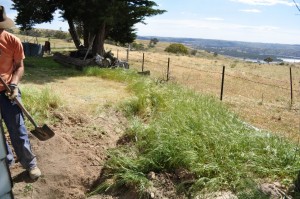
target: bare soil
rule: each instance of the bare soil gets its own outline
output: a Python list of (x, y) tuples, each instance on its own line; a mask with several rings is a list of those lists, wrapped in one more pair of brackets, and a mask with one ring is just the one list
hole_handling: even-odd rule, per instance
[[(14, 184), (13, 191), (15, 198), (20, 199), (35, 199), (86, 198), (86, 194), (100, 175), (103, 166), (107, 157), (107, 150), (116, 146), (117, 141), (122, 135), (127, 125), (126, 118), (119, 112), (115, 111), (112, 105), (129, 96), (124, 89), (125, 85), (119, 83), (103, 80), (96, 78), (77, 77), (63, 80), (59, 82), (51, 83), (49, 86), (56, 88), (56, 92), (64, 95), (65, 106), (52, 114), (60, 121), (56, 122), (52, 127), (56, 134), (54, 137), (47, 141), (42, 142), (30, 134), (31, 141), (33, 150), (37, 157), (38, 165), (42, 172), (42, 176), (37, 181), (32, 181), (29, 177), (27, 172), (17, 163), (11, 167), (11, 172)], [(100, 196), (97, 198), (113, 198), (109, 196)], [(88, 93), (85, 88), (91, 88)], [(79, 85), (78, 82), (84, 82)], [(97, 90), (102, 92), (95, 92)]]

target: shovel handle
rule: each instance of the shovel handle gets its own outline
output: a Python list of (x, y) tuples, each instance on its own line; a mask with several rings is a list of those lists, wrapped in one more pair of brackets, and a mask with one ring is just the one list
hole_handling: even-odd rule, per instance
[(14, 100), (19, 107), (27, 117), (32, 124), (33, 124), (35, 128), (38, 128), (38, 126), (30, 114), (25, 108), (21, 102), (16, 98)]
[[(25, 108), (21, 102), (16, 98), (14, 100), (19, 107), (22, 111), (27, 117), (34, 126), (36, 129), (38, 126), (30, 114)], [(1, 82), (4, 86), (8, 92), (11, 92), (11, 89), (10, 88), (6, 83), (1, 76), (0, 74), (0, 80)]]

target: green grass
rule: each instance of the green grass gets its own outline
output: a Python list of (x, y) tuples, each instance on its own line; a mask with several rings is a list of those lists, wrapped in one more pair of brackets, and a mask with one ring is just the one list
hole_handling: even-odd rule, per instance
[[(37, 123), (50, 123), (55, 122), (51, 114), (54, 110), (59, 109), (63, 103), (61, 98), (55, 92), (55, 88), (50, 88), (46, 86), (41, 90), (31, 86), (21, 84), (22, 100), (24, 105), (28, 111), (33, 117)], [(51, 57), (43, 57), (45, 58), (37, 57), (26, 57), (24, 63), (25, 67), (25, 71), (24, 76), (21, 83), (30, 83), (42, 85), (52, 81), (56, 81), (73, 76), (82, 75), (82, 73), (71, 68), (67, 68), (63, 67), (52, 59)]]
[(41, 90), (36, 89), (27, 87), (23, 87), (21, 88), (22, 92), (22, 99), (24, 104), (26, 108), (34, 118), (38, 121), (43, 121), (47, 120), (51, 122), (51, 112), (58, 108), (62, 106), (62, 102), (61, 98), (57, 95), (49, 88), (45, 88)]
[(132, 70), (116, 69), (112, 69), (100, 68), (96, 66), (94, 67), (87, 67), (83, 69), (83, 74), (85, 74), (87, 76), (95, 76), (100, 77), (104, 79), (108, 79), (111, 80), (124, 82), (124, 81), (128, 82), (137, 78), (138, 76), (136, 72)]
[[(129, 90), (135, 93), (135, 97), (120, 106), (131, 120), (131, 125), (126, 133), (131, 142), (110, 151), (110, 158), (105, 165), (105, 169), (108, 180), (99, 187), (98, 191), (105, 191), (119, 187), (134, 187), (142, 194), (150, 184), (146, 176), (151, 171), (158, 173), (166, 172), (174, 174), (176, 169), (184, 169), (193, 176), (192, 180), (178, 182), (178, 189), (190, 196), (216, 191), (229, 190), (235, 193), (241, 198), (265, 198), (266, 196), (258, 190), (256, 185), (260, 182), (279, 181), (285, 185), (290, 185), (300, 168), (300, 159), (297, 145), (285, 139), (268, 132), (259, 132), (247, 127), (221, 103), (212, 97), (200, 95), (176, 85), (168, 84), (160, 84), (148, 79), (130, 77)], [(127, 79), (121, 75), (120, 81)], [(113, 76), (114, 81), (117, 75)], [(250, 184), (254, 186), (245, 186)]]
[(43, 84), (48, 82), (55, 81), (73, 76), (77, 76), (82, 75), (82, 72), (75, 70), (71, 67), (64, 67), (60, 64), (54, 61), (52, 57), (42, 57), (44, 58), (36, 57), (26, 57), (25, 62), (24, 60), (25, 69), (25, 73), (22, 81), (27, 82), (31, 82), (39, 84)]
[[(67, 68), (63, 68), (49, 58), (27, 58), (25, 64), (25, 72), (24, 81), (31, 82), (39, 84), (79, 75), (95, 76), (128, 83), (128, 90), (136, 95), (119, 106), (131, 121), (125, 136), (131, 141), (110, 151), (110, 157), (105, 165), (105, 171), (106, 181), (98, 186), (95, 192), (106, 191), (122, 187), (134, 187), (142, 194), (151, 184), (146, 176), (151, 171), (158, 173), (169, 173), (175, 175), (176, 169), (184, 169), (193, 177), (187, 181), (183, 180), (177, 182), (178, 190), (183, 192), (190, 196), (223, 190), (231, 190), (240, 198), (268, 198), (256, 188), (258, 183), (278, 181), (285, 185), (291, 185), (300, 168), (300, 161), (298, 145), (268, 132), (258, 132), (247, 127), (219, 101), (209, 96), (200, 95), (174, 84), (161, 84), (151, 79), (138, 76), (134, 70), (121, 70), (101, 69), (94, 67), (87, 68), (82, 72)], [(61, 99), (48, 88), (37, 90), (24, 86), (22, 90), (24, 103), (30, 112), (40, 120), (51, 119), (50, 112), (61, 105)]]

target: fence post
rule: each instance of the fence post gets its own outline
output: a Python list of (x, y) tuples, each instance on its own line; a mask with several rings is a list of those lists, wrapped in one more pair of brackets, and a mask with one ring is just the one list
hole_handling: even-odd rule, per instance
[(127, 49), (127, 54), (126, 59), (127, 63), (129, 59), (129, 49)]
[(142, 73), (144, 70), (144, 52), (143, 54), (142, 67)]
[(292, 75), (292, 69), (290, 66), (290, 82), (291, 96), (291, 107), (293, 103), (293, 88)]
[(168, 62), (167, 71), (167, 81), (169, 81), (169, 74), (170, 62), (170, 58), (168, 58)]
[(129, 52), (131, 47), (129, 43), (127, 51), (127, 62), (129, 62)]
[(220, 99), (222, 102), (223, 96), (224, 84), (225, 70), (225, 66), (223, 66), (222, 78), (221, 85), (221, 92)]

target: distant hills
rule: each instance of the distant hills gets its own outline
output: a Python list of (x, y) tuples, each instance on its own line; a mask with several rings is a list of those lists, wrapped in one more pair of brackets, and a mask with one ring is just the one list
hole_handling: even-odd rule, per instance
[(261, 60), (265, 59), (267, 57), (272, 57), (273, 59), (278, 61), (282, 59), (279, 58), (287, 58), (300, 59), (300, 45), (281, 44), (263, 43), (248, 42), (232, 41), (221, 40), (207, 39), (185, 38), (160, 37), (152, 36), (139, 36), (138, 39), (145, 40), (149, 40), (152, 38), (156, 38), (160, 41), (174, 43), (181, 43), (185, 45), (196, 49), (200, 49), (228, 56), (236, 57), (244, 59), (248, 59)]

